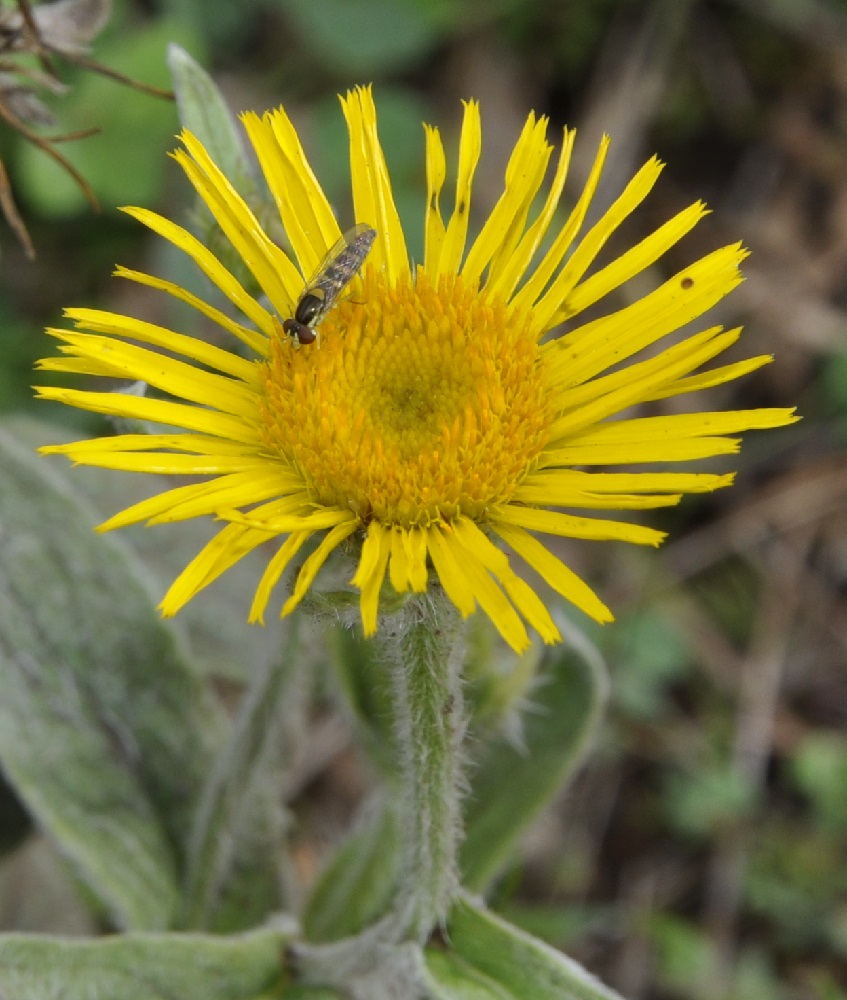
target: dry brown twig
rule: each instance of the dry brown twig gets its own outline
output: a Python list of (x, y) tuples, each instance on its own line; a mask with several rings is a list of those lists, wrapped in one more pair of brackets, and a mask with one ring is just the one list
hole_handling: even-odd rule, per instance
[[(96, 128), (51, 136), (41, 136), (33, 127), (55, 125), (55, 119), (47, 106), (34, 92), (37, 87), (59, 96), (69, 89), (59, 78), (54, 62), (55, 56), (156, 97), (174, 99), (170, 91), (136, 81), (90, 58), (88, 45), (104, 27), (111, 13), (111, 0), (59, 0), (33, 7), (29, 0), (17, 0), (15, 9), (0, 10), (0, 119), (58, 163), (74, 180), (91, 206), (96, 210), (98, 204), (92, 188), (69, 160), (56, 148), (57, 144), (86, 137), (96, 133)], [(15, 202), (7, 171), (0, 160), (0, 210), (30, 259), (36, 256), (33, 243)], [(37, 57), (41, 69), (36, 69), (16, 61), (19, 56)]]

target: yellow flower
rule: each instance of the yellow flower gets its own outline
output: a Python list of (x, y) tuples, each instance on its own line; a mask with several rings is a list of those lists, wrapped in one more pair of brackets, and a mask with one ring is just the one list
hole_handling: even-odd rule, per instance
[[(530, 114), (507, 167), (504, 190), (475, 239), (467, 240), (474, 174), (482, 145), (478, 104), (465, 104), (453, 211), (445, 224), (439, 207), (447, 166), (438, 129), (425, 127), (427, 188), (423, 264), (412, 266), (377, 133), (376, 113), (370, 89), (357, 89), (341, 100), (349, 131), (354, 220), (378, 233), (360, 274), (323, 320), (318, 342), (300, 345), (281, 328), (293, 316), (305, 283), (342, 232), (284, 110), (242, 119), (282, 219), (294, 260), (273, 241), (197, 139), (187, 131), (175, 158), (264, 293), (258, 300), (187, 230), (141, 207), (125, 211), (187, 253), (241, 314), (237, 320), (170, 281), (119, 267), (117, 275), (166, 292), (193, 306), (234, 338), (231, 351), (141, 320), (94, 309), (68, 309), (79, 331), (49, 330), (62, 343), (61, 356), (41, 361), (41, 369), (145, 381), (158, 396), (40, 387), (40, 396), (92, 411), (179, 428), (175, 433), (124, 434), (45, 448), (80, 463), (124, 470), (207, 477), (135, 504), (104, 523), (101, 529), (214, 515), (228, 522), (176, 579), (160, 606), (170, 616), (247, 553), (273, 538), (281, 541), (256, 589), (249, 618), (261, 621), (273, 587), (300, 550), (313, 540), (281, 612), (296, 608), (331, 552), (353, 535), (360, 543), (355, 576), (365, 634), (374, 634), (385, 575), (396, 592), (424, 592), (435, 578), (464, 617), (480, 605), (509, 644), (520, 652), (529, 642), (524, 619), (549, 643), (560, 637), (545, 604), (513, 567), (500, 542), (518, 554), (549, 586), (599, 622), (613, 616), (593, 592), (535, 534), (658, 545), (664, 535), (645, 526), (579, 512), (634, 510), (676, 504), (683, 494), (728, 486), (733, 476), (684, 472), (609, 472), (606, 467), (678, 462), (737, 452), (739, 431), (783, 425), (794, 420), (791, 410), (771, 409), (620, 417), (640, 404), (708, 388), (746, 374), (771, 360), (763, 356), (692, 374), (737, 341), (741, 330), (713, 327), (670, 340), (669, 335), (702, 314), (738, 284), (745, 251), (738, 244), (719, 249), (686, 268), (639, 301), (577, 326), (572, 319), (657, 260), (706, 214), (702, 202), (692, 205), (614, 261), (588, 273), (605, 242), (648, 194), (662, 169), (658, 159), (648, 160), (601, 219), (580, 236), (609, 145), (603, 140), (586, 186), (563, 223), (556, 217), (576, 133), (566, 129), (552, 181), (537, 208), (551, 154), (546, 120)], [(565, 334), (545, 341), (545, 334), (567, 321)]]

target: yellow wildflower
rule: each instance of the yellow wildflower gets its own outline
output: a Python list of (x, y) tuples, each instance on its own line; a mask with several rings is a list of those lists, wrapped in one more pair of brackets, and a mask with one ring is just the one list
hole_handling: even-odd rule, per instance
[[(580, 236), (609, 145), (603, 140), (589, 178), (564, 224), (554, 223), (576, 134), (566, 128), (557, 165), (540, 207), (533, 211), (552, 153), (545, 119), (530, 115), (509, 160), (503, 192), (475, 239), (467, 239), (473, 179), (482, 144), (478, 104), (465, 104), (453, 211), (445, 224), (439, 205), (448, 170), (438, 129), (426, 127), (427, 191), (423, 264), (412, 266), (377, 133), (376, 111), (369, 89), (357, 89), (341, 100), (349, 131), (354, 221), (378, 234), (360, 272), (322, 320), (319, 341), (301, 344), (283, 332), (310, 276), (343, 233), (284, 110), (242, 117), (292, 248), (293, 260), (274, 242), (198, 140), (186, 131), (175, 157), (264, 294), (260, 301), (189, 231), (144, 208), (125, 211), (187, 253), (237, 309), (237, 320), (168, 280), (119, 267), (117, 275), (159, 289), (193, 306), (234, 338), (232, 351), (144, 321), (94, 309), (68, 309), (77, 331), (53, 329), (63, 355), (41, 361), (41, 369), (144, 381), (160, 395), (143, 397), (104, 391), (40, 387), (39, 395), (96, 412), (174, 426), (176, 433), (126, 434), (43, 448), (81, 463), (125, 470), (206, 477), (136, 504), (106, 521), (101, 530), (212, 515), (228, 522), (173, 582), (161, 607), (170, 616), (247, 553), (273, 538), (281, 541), (255, 591), (249, 618), (261, 621), (274, 586), (305, 543), (313, 541), (282, 610), (287, 615), (301, 602), (328, 556), (348, 538), (360, 542), (353, 584), (360, 590), (363, 631), (374, 634), (385, 576), (396, 592), (424, 592), (436, 579), (464, 617), (480, 606), (515, 650), (528, 646), (527, 622), (549, 643), (560, 637), (545, 604), (511, 564), (499, 541), (523, 558), (549, 586), (599, 622), (613, 617), (592, 590), (536, 537), (541, 534), (657, 545), (662, 532), (594, 513), (673, 505), (685, 494), (728, 486), (732, 475), (606, 470), (610, 467), (687, 461), (738, 451), (737, 432), (792, 422), (790, 410), (768, 409), (655, 416), (619, 416), (639, 404), (711, 387), (748, 373), (771, 359), (764, 356), (695, 373), (736, 341), (741, 331), (714, 326), (655, 347), (736, 287), (745, 251), (737, 244), (712, 252), (632, 304), (577, 326), (572, 319), (651, 264), (690, 231), (707, 210), (696, 202), (610, 264), (588, 273), (604, 243), (648, 194), (662, 169), (658, 159), (648, 160), (601, 219)], [(552, 340), (544, 335), (567, 320), (566, 333)]]

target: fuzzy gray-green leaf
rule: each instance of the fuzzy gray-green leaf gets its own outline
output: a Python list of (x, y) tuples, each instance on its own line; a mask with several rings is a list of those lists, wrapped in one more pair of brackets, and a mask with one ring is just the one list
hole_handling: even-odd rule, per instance
[(569, 639), (570, 649), (549, 656), (549, 667), (539, 673), (539, 683), (530, 698), (531, 703), (523, 716), (521, 745), (502, 739), (490, 745), (472, 776), (471, 792), (466, 801), (466, 837), (460, 853), (463, 886), (480, 891), (506, 862), (521, 836), (542, 810), (561, 790), (582, 760), (597, 726), (606, 693), (606, 675), (600, 656), (585, 642), (575, 636)]
[(522, 931), (464, 897), (459, 897), (448, 919), (446, 938), (450, 946), (447, 952), (433, 948), (427, 950), (427, 969), (441, 988), (441, 995), (452, 1000), (556, 1000), (622, 1000), (619, 994), (607, 987), (579, 964), (541, 941)]
[(172, 43), (168, 48), (168, 66), (172, 75), (181, 124), (197, 137), (226, 176), (236, 185), (250, 174), (248, 162), (233, 118), (224, 99), (212, 78), (182, 47)]
[(172, 632), (162, 624), (130, 553), (115, 540), (93, 534), (94, 514), (62, 477), (5, 431), (0, 431), (0, 686), (0, 763), (14, 789), (120, 925), (141, 930), (168, 927), (175, 913), (181, 858), (193, 802), (222, 726), (222, 716), (205, 694), (202, 682), (185, 661)]
[[(283, 645), (282, 624), (278, 616), (270, 617), (265, 627), (249, 626), (247, 620), (250, 596), (268, 561), (262, 551), (249, 553), (184, 608), (169, 625), (190, 651), (192, 661), (206, 674), (242, 683), (259, 669), (276, 660)], [(154, 601), (158, 601), (179, 572), (220, 529), (213, 522), (197, 519), (152, 527), (134, 525), (112, 536), (131, 550), (140, 563)], [(82, 497), (95, 512), (96, 520), (103, 520), (126, 507), (173, 487), (172, 478), (150, 474), (141, 476), (113, 470), (90, 467), (73, 468), (63, 456), (40, 459), (39, 466), (52, 469), (67, 482), (67, 488)], [(46, 443), (62, 443), (79, 437), (62, 428), (39, 421), (17, 417), (3, 424), (14, 438), (30, 451)]]
[(330, 941), (353, 935), (386, 913), (395, 890), (399, 857), (399, 830), (397, 818), (387, 801), (370, 802), (367, 812), (330, 862), (313, 889), (303, 920), (306, 935), (310, 940), (319, 942)]
[(278, 930), (262, 930), (236, 937), (192, 935), (126, 935), (92, 940), (20, 935), (0, 935), (0, 996), (21, 1000), (83, 1000), (87, 998), (112, 998), (122, 1000), (255, 1000), (262, 996), (286, 1000), (289, 994), (280, 987), (282, 960), (287, 937)]

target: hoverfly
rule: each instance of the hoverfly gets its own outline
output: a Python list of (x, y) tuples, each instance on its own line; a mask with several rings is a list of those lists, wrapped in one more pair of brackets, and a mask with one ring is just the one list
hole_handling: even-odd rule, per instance
[(307, 284), (296, 305), (293, 317), (285, 320), (282, 325), (284, 332), (297, 338), (298, 344), (309, 344), (314, 342), (318, 336), (316, 328), (335, 304), (339, 296), (361, 268), (372, 247), (377, 234), (375, 229), (364, 223), (360, 223), (346, 232), (328, 252)]

